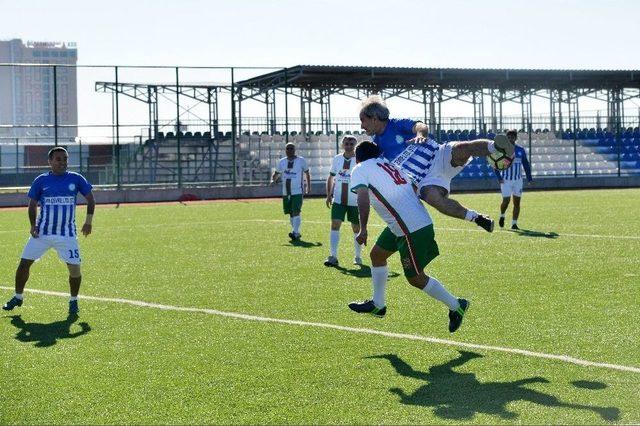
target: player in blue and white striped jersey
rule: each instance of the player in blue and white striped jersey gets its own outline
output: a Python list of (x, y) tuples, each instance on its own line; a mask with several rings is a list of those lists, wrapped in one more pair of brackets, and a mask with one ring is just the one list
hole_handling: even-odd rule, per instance
[(454, 199), (449, 198), (451, 180), (463, 169), (474, 156), (486, 156), (497, 151), (503, 152), (510, 157), (513, 153), (513, 148), (504, 135), (497, 136), (495, 140), (481, 139), (470, 141), (452, 142), (441, 145), (429, 138), (427, 125), (421, 122), (408, 119), (390, 119), (388, 108), (379, 96), (371, 96), (363, 102), (360, 112), (361, 127), (381, 149), (382, 155), (405, 173), (412, 181), (418, 190), (419, 197), (440, 212), (449, 216), (473, 222), (487, 231), (492, 233), (495, 222), (489, 217), (467, 208)]
[(513, 161), (510, 167), (503, 171), (494, 170), (495, 174), (499, 181), (503, 198), (500, 208), (499, 226), (504, 228), (505, 218), (505, 214), (510, 202), (510, 198), (513, 197), (513, 211), (511, 229), (518, 230), (517, 221), (519, 217), (520, 209), (520, 205), (523, 189), (523, 183), (522, 168), (524, 168), (528, 182), (532, 181), (531, 169), (525, 149), (521, 146), (516, 144), (517, 134), (517, 130), (508, 130), (507, 137), (510, 143), (514, 145), (515, 153)]
[[(81, 259), (75, 224), (76, 210), (76, 199), (78, 191), (87, 199), (87, 215), (81, 231), (86, 236), (92, 232), (92, 220), (95, 208), (95, 202), (92, 192), (92, 187), (82, 175), (67, 171), (68, 152), (60, 146), (49, 150), (48, 161), (52, 171), (36, 177), (28, 193), (29, 200), (28, 215), (31, 226), (30, 232), (31, 236), (24, 249), (15, 276), (15, 295), (3, 306), (3, 310), (11, 310), (23, 304), (23, 291), (28, 280), (31, 265), (51, 248), (56, 250), (60, 259), (68, 265), (70, 290), (69, 313), (73, 315), (79, 312), (77, 299), (81, 281)], [(40, 211), (36, 221), (37, 206), (40, 205)]]

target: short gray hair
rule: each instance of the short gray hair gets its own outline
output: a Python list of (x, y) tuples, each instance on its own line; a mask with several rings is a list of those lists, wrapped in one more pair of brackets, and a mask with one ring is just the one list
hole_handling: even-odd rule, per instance
[(360, 113), (369, 118), (376, 118), (381, 121), (385, 121), (389, 119), (389, 110), (384, 101), (379, 95), (375, 95), (369, 97), (362, 102)]

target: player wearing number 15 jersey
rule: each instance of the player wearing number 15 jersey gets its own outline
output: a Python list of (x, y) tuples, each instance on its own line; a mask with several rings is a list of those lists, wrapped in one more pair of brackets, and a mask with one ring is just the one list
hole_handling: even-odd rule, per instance
[(374, 142), (364, 141), (356, 147), (356, 165), (351, 176), (351, 191), (356, 192), (361, 228), (357, 238), (359, 243), (366, 245), (370, 204), (387, 225), (378, 238), (370, 253), (373, 290), (373, 299), (362, 302), (354, 302), (349, 304), (350, 309), (360, 313), (369, 313), (379, 316), (386, 315), (385, 292), (388, 275), (387, 260), (394, 252), (399, 251), (405, 276), (411, 285), (445, 304), (449, 310), (449, 329), (451, 333), (457, 330), (469, 305), (467, 300), (454, 298), (438, 280), (425, 274), (424, 269), (439, 253), (431, 217), (416, 195), (407, 176), (387, 160), (379, 157), (381, 151)]
[[(92, 220), (95, 208), (95, 202), (92, 193), (92, 187), (82, 175), (67, 171), (68, 153), (63, 147), (55, 147), (49, 151), (48, 162), (52, 171), (36, 177), (28, 193), (29, 200), (28, 213), (31, 226), (30, 232), (31, 236), (24, 248), (15, 278), (15, 296), (3, 306), (3, 310), (11, 310), (23, 304), (23, 291), (29, 276), (30, 266), (48, 250), (52, 248), (56, 250), (60, 259), (67, 264), (69, 272), (70, 295), (69, 314), (75, 315), (79, 312), (77, 299), (81, 281), (80, 263), (81, 259), (75, 224), (77, 195), (79, 191), (87, 200), (87, 216), (81, 232), (86, 236), (92, 232)], [(40, 205), (40, 211), (36, 221), (37, 206)]]

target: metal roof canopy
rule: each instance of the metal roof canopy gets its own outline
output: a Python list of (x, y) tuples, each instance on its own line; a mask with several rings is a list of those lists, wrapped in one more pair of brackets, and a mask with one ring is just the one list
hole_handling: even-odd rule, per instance
[(340, 88), (379, 90), (390, 88), (402, 88), (408, 90), (436, 87), (446, 89), (499, 89), (506, 90), (537, 89), (546, 90), (550, 89), (561, 90), (589, 89), (600, 90), (630, 88), (640, 88), (640, 70), (546, 70), (498, 69), (420, 68), (366, 67), (331, 66), (312, 66), (298, 65), (235, 83), (238, 87), (264, 90), (276, 88), (289, 87), (313, 89)]
[(298, 65), (237, 82), (239, 104), (246, 99), (260, 100), (266, 93), (278, 91), (300, 97), (302, 107), (301, 120), (303, 133), (307, 122), (311, 122), (311, 102), (320, 103), (323, 126), (328, 132), (331, 123), (329, 95), (336, 94), (358, 99), (376, 92), (384, 98), (398, 97), (424, 105), (424, 119), (436, 131), (442, 120), (441, 107), (444, 102), (454, 99), (472, 104), (475, 127), (486, 130), (484, 96), (489, 97), (491, 105), (491, 125), (494, 130), (503, 127), (502, 104), (511, 101), (521, 104), (522, 127), (526, 128), (525, 123), (531, 123), (532, 96), (548, 99), (552, 131), (559, 129), (563, 128), (562, 105), (568, 107), (570, 120), (579, 128), (579, 97), (588, 97), (608, 102), (607, 126), (619, 128), (624, 114), (623, 101), (640, 96), (640, 70), (552, 70), (496, 69), (422, 68), (340, 66), (318, 66)]

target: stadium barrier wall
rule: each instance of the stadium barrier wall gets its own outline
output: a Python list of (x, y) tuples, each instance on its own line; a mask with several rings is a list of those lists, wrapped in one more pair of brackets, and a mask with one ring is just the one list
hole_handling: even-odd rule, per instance
[[(244, 199), (277, 198), (281, 196), (281, 185), (268, 186), (229, 186), (205, 188), (179, 188), (113, 189), (93, 188), (97, 204), (134, 203), (173, 202), (196, 199), (207, 200), (223, 200)], [(540, 178), (526, 184), (524, 191), (614, 188), (629, 188), (640, 187), (640, 176), (612, 177), (601, 177), (581, 177), (569, 179), (563, 178)], [(471, 192), (494, 192), (499, 193), (499, 185), (496, 179), (474, 179), (472, 180), (453, 180), (452, 185), (452, 193)], [(13, 192), (0, 193), (0, 207), (25, 207), (29, 204), (26, 194), (29, 188), (18, 188)], [(309, 196), (316, 197), (325, 197), (325, 182), (313, 182)], [(84, 198), (79, 195), (78, 200), (80, 205), (84, 203)]]

